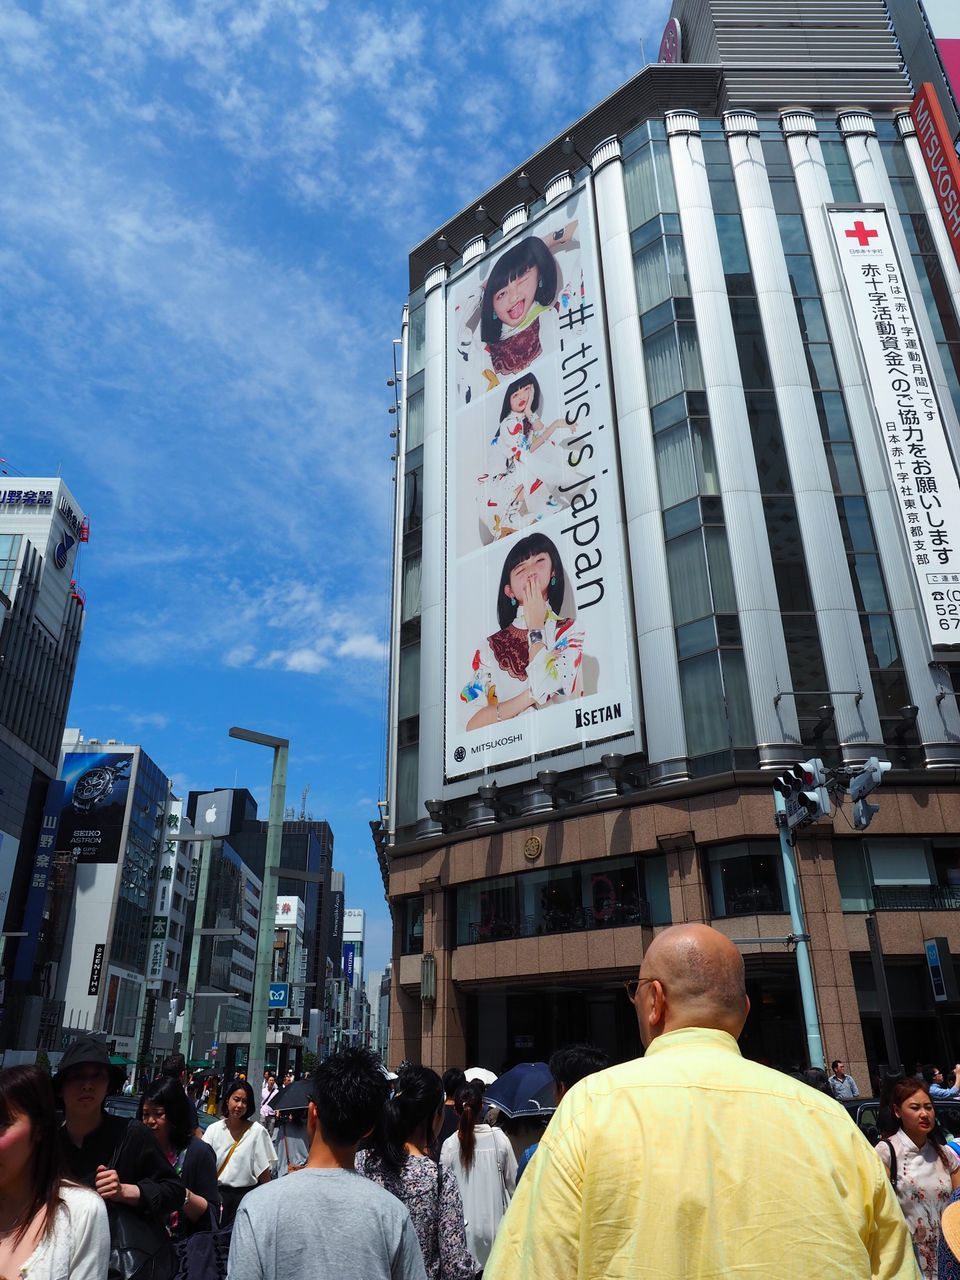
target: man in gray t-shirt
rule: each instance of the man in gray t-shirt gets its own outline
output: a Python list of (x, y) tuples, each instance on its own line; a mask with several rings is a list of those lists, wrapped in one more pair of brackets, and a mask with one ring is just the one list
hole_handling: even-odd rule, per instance
[(358, 1143), (371, 1132), (388, 1097), (387, 1084), (374, 1055), (365, 1049), (349, 1049), (320, 1064), (314, 1078), (314, 1099), (307, 1108), (311, 1145), (306, 1167), (252, 1191), (242, 1200), (234, 1223), (228, 1267), (228, 1280), (288, 1280), (301, 1274), (321, 1280), (426, 1280), (422, 1256), (408, 1210), (398, 1199), (352, 1170)]
[(243, 1198), (234, 1223), (229, 1262), (229, 1280), (286, 1280), (304, 1275), (316, 1280), (426, 1280), (421, 1252), (407, 1209), (399, 1200), (363, 1176), (338, 1168), (314, 1168), (308, 1167), (256, 1189)]

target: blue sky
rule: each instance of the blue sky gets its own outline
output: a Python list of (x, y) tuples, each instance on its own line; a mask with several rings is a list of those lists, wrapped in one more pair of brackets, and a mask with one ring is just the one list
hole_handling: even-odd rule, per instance
[(511, 0), (481, 5), (332, 3), (313, 0), (67, 0), (41, 5), (0, 0), (0, 155), (0, 452), (19, 474), (62, 474), (92, 521), (79, 569), (89, 609), (69, 722), (87, 735), (139, 741), (181, 789), (247, 785), (266, 811), (270, 756), (225, 737), (234, 722), (290, 737), (289, 804), (309, 785), (308, 810), (335, 829), (335, 864), (346, 873), (348, 905), (368, 911), (368, 966), (380, 968), (388, 956), (389, 918), (368, 829), (382, 788), (391, 475), (391, 340), (398, 335), (409, 248), (609, 92), (655, 55), (669, 4)]

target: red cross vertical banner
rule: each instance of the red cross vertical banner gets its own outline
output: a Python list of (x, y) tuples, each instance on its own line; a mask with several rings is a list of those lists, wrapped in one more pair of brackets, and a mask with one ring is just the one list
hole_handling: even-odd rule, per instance
[(903, 546), (911, 565), (931, 645), (938, 649), (960, 646), (960, 484), (948, 444), (935, 381), (917, 324), (917, 312), (904, 276), (885, 209), (828, 209), (828, 213), (841, 272), (862, 357), (864, 377), (875, 411), (875, 421), (887, 465), (889, 489), (898, 508)]

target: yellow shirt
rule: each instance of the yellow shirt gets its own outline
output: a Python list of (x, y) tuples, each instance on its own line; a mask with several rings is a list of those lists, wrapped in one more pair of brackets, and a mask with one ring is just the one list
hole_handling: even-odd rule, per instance
[(881, 1162), (840, 1104), (791, 1077), (742, 1058), (735, 1040), (723, 1031), (687, 1027), (655, 1038), (644, 1057), (584, 1079), (564, 1097), (520, 1183), (501, 1225), (483, 1280), (724, 1280), (739, 1276), (759, 1280), (855, 1280), (861, 1276), (918, 1280), (908, 1229)]

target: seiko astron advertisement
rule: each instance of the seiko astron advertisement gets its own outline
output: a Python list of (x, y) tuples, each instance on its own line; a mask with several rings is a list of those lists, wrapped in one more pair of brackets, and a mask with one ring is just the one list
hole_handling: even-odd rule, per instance
[(628, 733), (633, 727), (618, 461), (594, 235), (591, 191), (585, 188), (570, 195), (469, 266), (447, 289), (446, 645), (445, 772), (450, 777)]
[(62, 773), (65, 790), (56, 843), (57, 852), (69, 852), (77, 863), (117, 863), (121, 852), (121, 841), (133, 756), (129, 754), (68, 753), (65, 757)]

